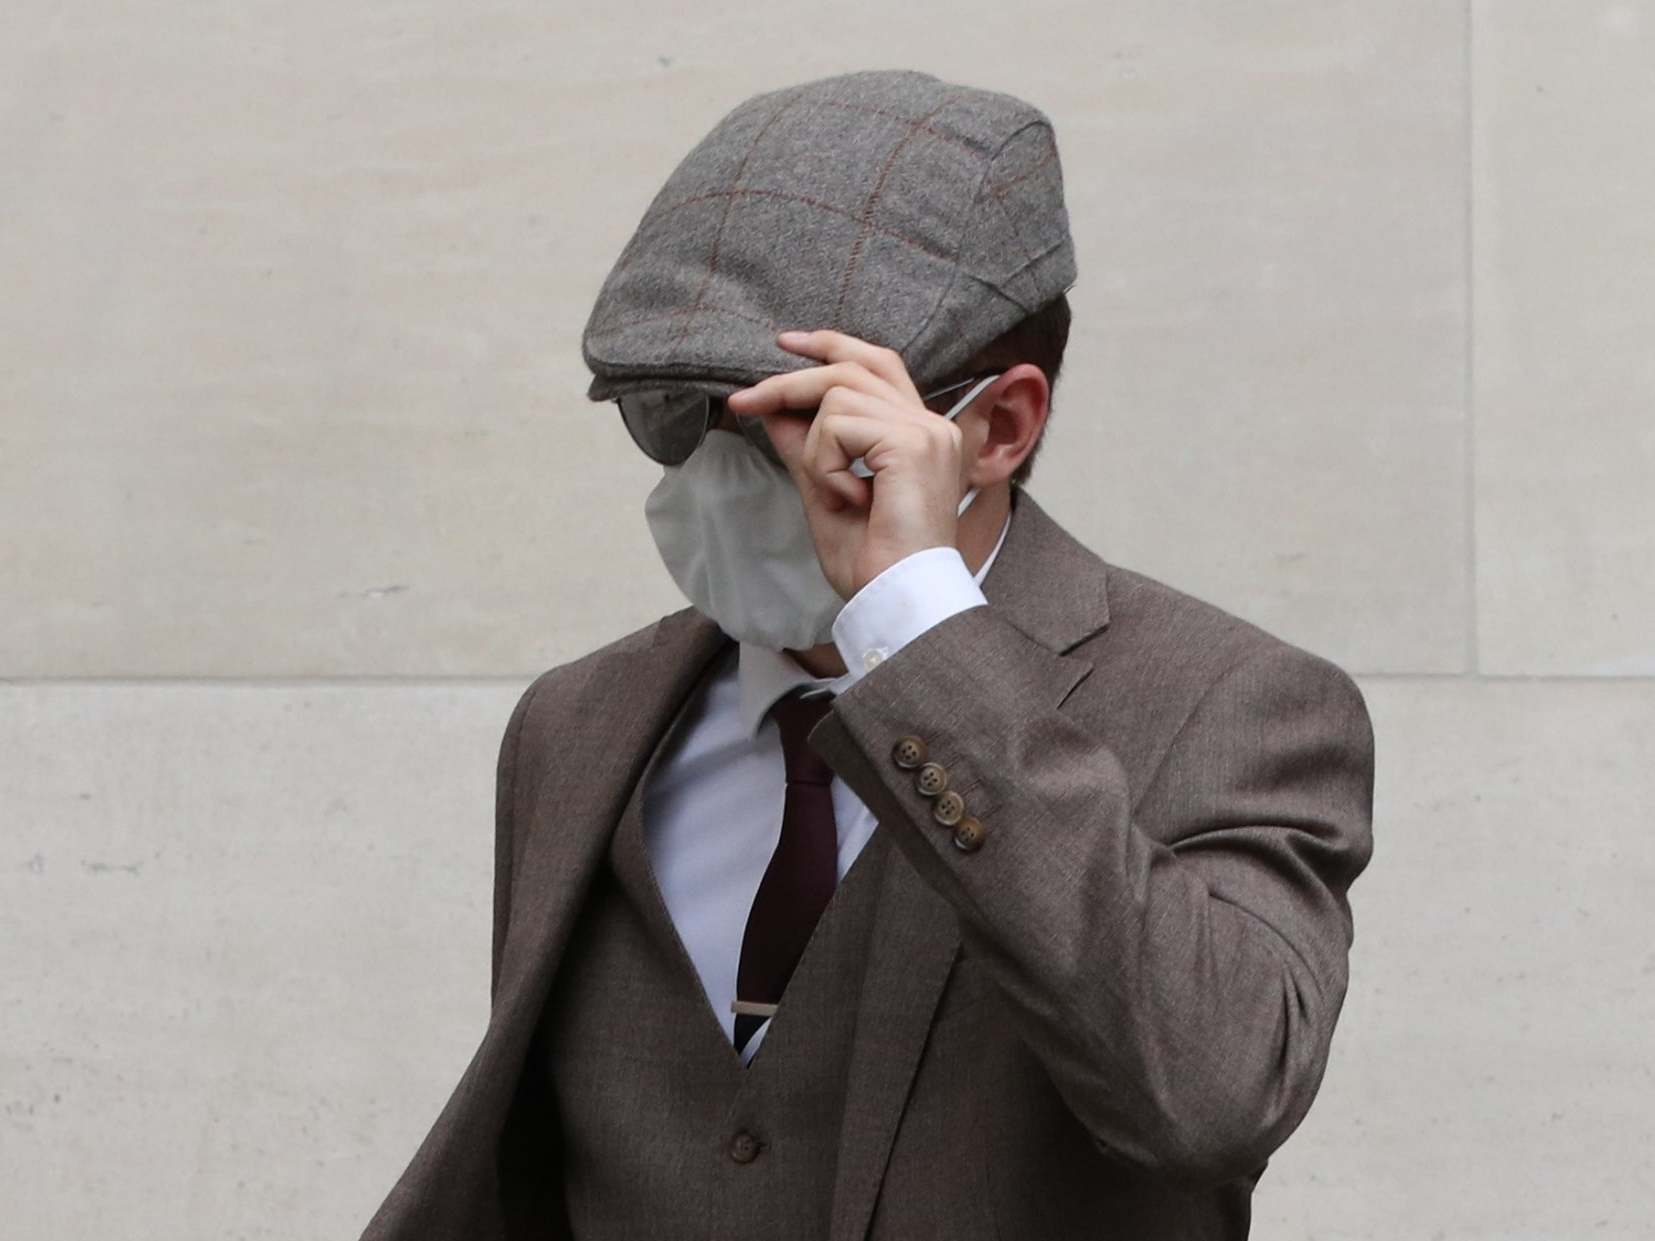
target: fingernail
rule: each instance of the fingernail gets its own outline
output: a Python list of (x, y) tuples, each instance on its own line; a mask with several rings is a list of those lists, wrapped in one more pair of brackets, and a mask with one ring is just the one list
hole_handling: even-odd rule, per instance
[(796, 342), (801, 341), (809, 334), (801, 330), (786, 330), (778, 334), (778, 340), (785, 342)]

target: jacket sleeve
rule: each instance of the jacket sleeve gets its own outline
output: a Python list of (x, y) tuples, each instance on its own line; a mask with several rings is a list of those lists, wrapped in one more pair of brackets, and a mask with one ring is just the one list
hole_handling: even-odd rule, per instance
[[(1215, 1185), (1259, 1169), (1304, 1117), (1320, 1085), (1347, 982), (1347, 952), (1354, 934), (1346, 891), (1370, 859), (1374, 739), (1364, 700), (1353, 680), (1333, 663), (1278, 640), (1251, 647), (1206, 687), (1137, 789), (1113, 751), (1050, 698), (1065, 659), (1021, 631), (990, 606), (960, 611), (925, 632), (835, 700), (835, 713), (881, 786), (867, 790), (910, 822), (895, 840), (917, 871), (957, 909), (965, 946), (996, 984), (1021, 1037), (1102, 1151), (1150, 1176), (1190, 1186)], [(897, 740), (918, 735), (987, 831), (980, 848), (966, 853), (931, 816), (933, 801), (892, 758)]]

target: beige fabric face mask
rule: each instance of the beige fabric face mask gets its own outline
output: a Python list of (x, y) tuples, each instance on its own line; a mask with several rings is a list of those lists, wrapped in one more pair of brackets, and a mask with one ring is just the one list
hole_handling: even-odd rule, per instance
[[(645, 500), (645, 517), (665, 566), (690, 603), (733, 638), (775, 650), (804, 650), (832, 640), (832, 626), (845, 602), (823, 574), (799, 492), (787, 472), (768, 463), (743, 435), (712, 429), (682, 466), (663, 466), (663, 476)], [(973, 387), (945, 416), (953, 419), (993, 377)], [(973, 485), (960, 502), (956, 515), (962, 515), (980, 491)]]

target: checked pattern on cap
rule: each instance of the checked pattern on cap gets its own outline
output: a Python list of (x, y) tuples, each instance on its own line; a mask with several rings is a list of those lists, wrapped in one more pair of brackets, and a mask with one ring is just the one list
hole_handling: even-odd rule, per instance
[(779, 348), (773, 338), (781, 329), (828, 327), (899, 350), (910, 373), (920, 379), (949, 373), (979, 347), (1074, 284), (1074, 263), (1053, 126), (1043, 112), (1014, 96), (952, 84), (915, 71), (872, 71), (839, 75), (757, 95), (734, 108), (692, 149), (660, 189), (606, 280), (583, 334), (582, 350), (595, 378), (587, 395), (599, 401), (673, 377), (732, 388), (816, 363)]

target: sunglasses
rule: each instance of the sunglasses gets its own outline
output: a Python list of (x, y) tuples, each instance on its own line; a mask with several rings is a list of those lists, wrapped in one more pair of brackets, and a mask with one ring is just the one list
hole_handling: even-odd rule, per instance
[[(669, 467), (683, 464), (700, 445), (709, 431), (722, 420), (725, 408), (724, 397), (684, 387), (665, 387), (625, 393), (616, 399), (624, 425), (639, 448), (652, 461)], [(1001, 372), (972, 376), (922, 396), (926, 404), (970, 385), (976, 385), (942, 417), (955, 418)], [(743, 435), (777, 468), (786, 466), (766, 432), (761, 417), (750, 415), (735, 415), (735, 423)], [(870, 477), (873, 472), (858, 458), (851, 468), (860, 477)], [(815, 416), (813, 411), (788, 411), (808, 418)]]

